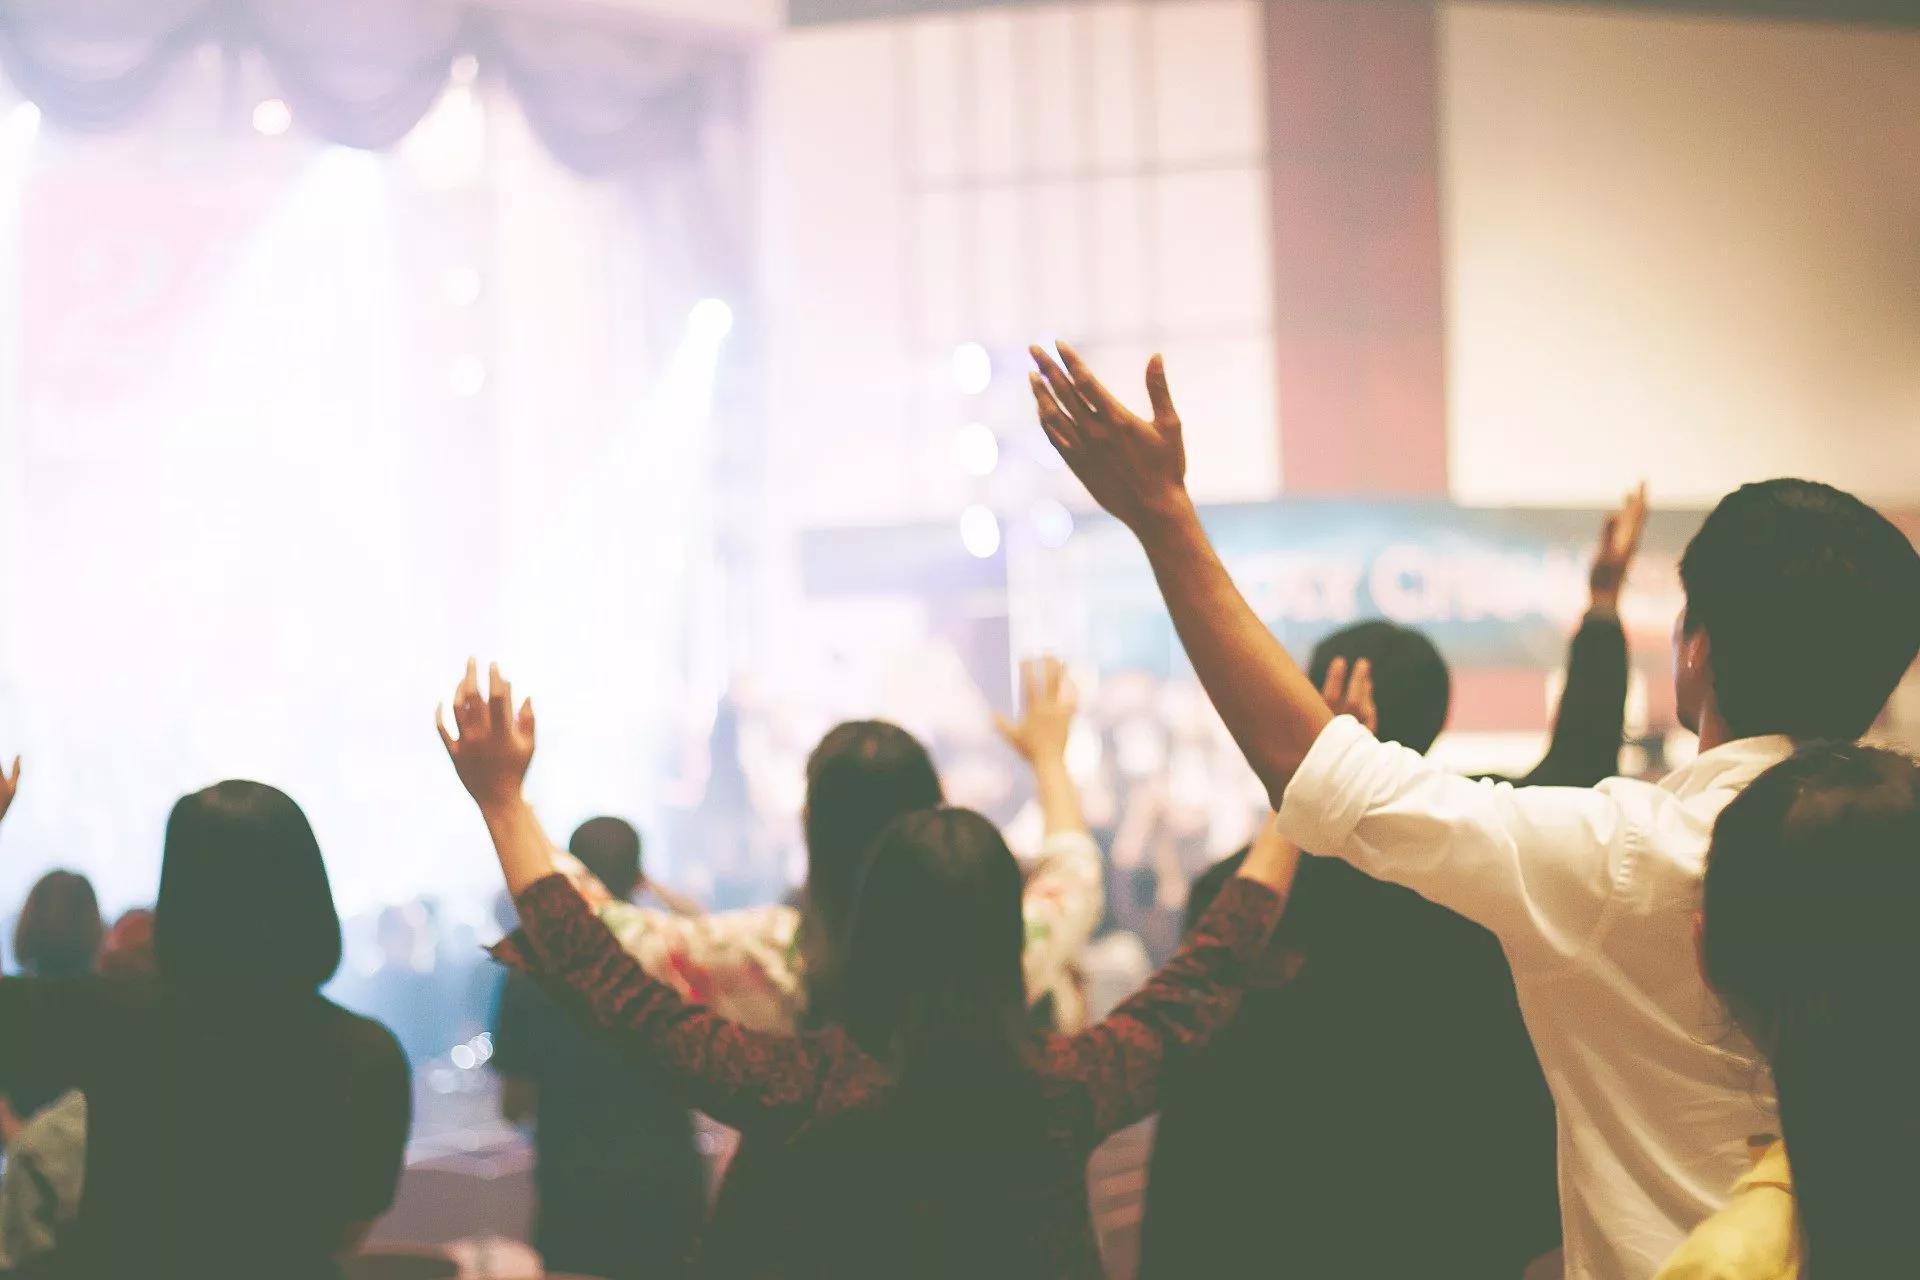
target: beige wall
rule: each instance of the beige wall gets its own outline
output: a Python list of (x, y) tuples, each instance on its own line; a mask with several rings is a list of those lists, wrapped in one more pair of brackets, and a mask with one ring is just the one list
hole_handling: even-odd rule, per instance
[(1536, 504), (1604, 500), (1646, 473), (1667, 501), (1708, 500), (1743, 480), (1790, 472), (1821, 478), (1886, 501), (1920, 504), (1920, 32), (1473, 3), (1447, 6), (1441, 32), (1453, 487), (1467, 502)]
[[(812, 27), (784, 33), (769, 51), (762, 106), (766, 171), (763, 223), (775, 466), (793, 523), (809, 525), (956, 517), (967, 503), (987, 501), (1012, 517), (1041, 498), (1075, 499), (1071, 478), (1047, 465), (1024, 379), (1024, 344), (1049, 335), (1072, 337), (1138, 399), (1146, 355), (1163, 349), (1186, 415), (1206, 432), (1194, 453), (1194, 486), (1211, 499), (1266, 497), (1278, 479), (1259, 5), (1253, 0), (1196, 0), (1190, 3), (1077, 3)], [(960, 341), (978, 341), (1003, 354), (994, 388), (982, 397), (954, 395), (948, 356)], [(993, 478), (977, 481), (956, 464), (952, 434), (973, 419), (1002, 434), (1002, 465)]]

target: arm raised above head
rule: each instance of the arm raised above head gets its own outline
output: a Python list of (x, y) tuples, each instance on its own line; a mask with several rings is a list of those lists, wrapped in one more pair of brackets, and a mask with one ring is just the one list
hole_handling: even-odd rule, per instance
[(1185, 455), (1181, 424), (1172, 402), (1160, 356), (1150, 360), (1145, 377), (1153, 415), (1147, 419), (1130, 412), (1099, 381), (1071, 347), (1061, 344), (1062, 365), (1038, 347), (1031, 350), (1040, 371), (1031, 378), (1042, 427), (1071, 469), (1100, 505), (1130, 528), (1142, 544), (1180, 638), (1200, 681), (1277, 808), (1290, 779), (1332, 716), (1321, 693), (1248, 605), (1209, 541), (1185, 486)]

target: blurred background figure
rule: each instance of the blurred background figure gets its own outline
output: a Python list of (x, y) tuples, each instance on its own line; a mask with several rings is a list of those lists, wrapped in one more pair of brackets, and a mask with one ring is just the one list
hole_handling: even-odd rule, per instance
[[(10, 1114), (0, 1115), (0, 1134), (6, 1145), (6, 1165), (0, 1177), (0, 1275), (65, 1277), (62, 1247), (77, 1215), (85, 1182), (87, 1103), (84, 1093), (72, 1088), (22, 1123)], [(94, 969), (109, 982), (149, 985), (159, 976), (153, 942), (154, 918), (152, 911), (136, 909), (121, 916), (100, 946)]]
[[(491, 1066), (501, 1081), (501, 1112), (510, 1123), (531, 1127), (533, 1133), (535, 1208), (531, 1241), (549, 1269), (618, 1280), (681, 1276), (705, 1210), (706, 1170), (695, 1142), (693, 1118), (674, 1092), (649, 1067), (613, 1049), (569, 1016), (524, 972), (507, 974), (494, 1027)], [(595, 817), (579, 826), (567, 846), (618, 901), (631, 901), (645, 883), (640, 836), (631, 825), (615, 817)]]

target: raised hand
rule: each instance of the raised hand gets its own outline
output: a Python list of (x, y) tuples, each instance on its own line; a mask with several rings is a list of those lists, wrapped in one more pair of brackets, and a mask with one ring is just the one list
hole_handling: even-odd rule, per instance
[(1010, 746), (1031, 764), (1051, 759), (1063, 759), (1077, 705), (1077, 692), (1063, 664), (1058, 658), (1048, 655), (1021, 663), (1022, 694), (1019, 720), (1015, 723), (996, 713), (994, 719), (997, 730)]
[(17, 754), (12, 761), (10, 773), (0, 771), (0, 818), (4, 818), (16, 795), (21, 774), (21, 759)]
[(1146, 368), (1146, 385), (1153, 416), (1145, 419), (1127, 409), (1099, 381), (1071, 347), (1061, 342), (1058, 347), (1064, 368), (1038, 346), (1029, 349), (1039, 371), (1029, 375), (1042, 426), (1056, 450), (1100, 506), (1138, 533), (1156, 518), (1178, 514), (1189, 505), (1184, 483), (1186, 461), (1180, 420), (1172, 402), (1161, 356), (1152, 356)]
[(535, 725), (530, 699), (514, 712), (511, 687), (496, 665), (490, 666), (487, 695), (483, 697), (479, 689), (476, 660), (470, 658), (463, 678), (452, 697), (458, 738), (449, 733), (444, 721), (444, 707), (436, 706), (435, 724), (461, 782), (483, 810), (517, 801), (534, 751)]
[(1609, 612), (1616, 611), (1621, 591), (1633, 558), (1639, 548), (1647, 516), (1647, 487), (1644, 481), (1626, 496), (1621, 506), (1606, 518), (1600, 543), (1590, 570), (1590, 602), (1593, 609)]
[(1336, 715), (1350, 715), (1372, 733), (1378, 733), (1378, 714), (1373, 695), (1370, 662), (1363, 657), (1352, 664), (1350, 674), (1348, 661), (1344, 658), (1334, 658), (1330, 664), (1321, 692), (1330, 710)]

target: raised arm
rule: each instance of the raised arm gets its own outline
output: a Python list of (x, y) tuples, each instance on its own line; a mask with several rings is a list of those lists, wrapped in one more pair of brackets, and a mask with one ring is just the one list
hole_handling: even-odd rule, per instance
[(1281, 916), (1298, 867), (1300, 851), (1270, 830), (1253, 847), (1241, 869), (1220, 892), (1169, 963), (1102, 1022), (1068, 1042), (1069, 1051), (1089, 1093), (1094, 1142), (1150, 1114), (1157, 1108), (1160, 1082), (1169, 1063), (1200, 1050), (1237, 1010), (1243, 985)]
[(1103, 913), (1105, 887), (1101, 856), (1084, 819), (1077, 788), (1067, 769), (1066, 752), (1078, 696), (1060, 660), (1050, 656), (1022, 663), (1022, 703), (1018, 722), (995, 715), (996, 727), (1011, 747), (1026, 760), (1034, 774), (1046, 841), (1038, 864), (1029, 875), (1024, 892), (1025, 944), (1023, 963), (1028, 1001), (1037, 1001), (1053, 989), (1087, 945)]
[(480, 696), (472, 661), (453, 701), (458, 737), (449, 733), (437, 711), (436, 725), (459, 776), (486, 820), (505, 879), (519, 909), (522, 930), (500, 945), (501, 958), (530, 970), (554, 988), (575, 1016), (644, 1054), (677, 1083), (692, 1104), (731, 1125), (807, 1115), (827, 1072), (819, 1037), (802, 1038), (753, 1032), (684, 1000), (673, 988), (652, 978), (614, 940), (576, 888), (554, 868), (553, 847), (522, 791), (534, 747), (534, 719), (530, 701), (514, 712), (510, 684), (493, 667), (486, 698)]
[(1060, 344), (1064, 368), (1036, 346), (1031, 352), (1041, 371), (1031, 379), (1043, 427), (1065, 461), (1100, 505), (1128, 526), (1141, 541), (1190, 662), (1240, 748), (1278, 808), (1290, 779), (1332, 716), (1318, 690), (1252, 611), (1209, 543), (1184, 483), (1185, 457), (1181, 429), (1159, 355), (1149, 361), (1146, 380), (1153, 411), (1151, 419), (1133, 414), (1102, 386), (1070, 346)]
[(1532, 771), (1517, 781), (1522, 785), (1590, 786), (1618, 773), (1628, 687), (1628, 657), (1626, 637), (1618, 613), (1620, 595), (1643, 532), (1647, 512), (1646, 487), (1643, 483), (1607, 518), (1590, 573), (1589, 608), (1570, 645), (1565, 686), (1554, 719), (1548, 751)]

